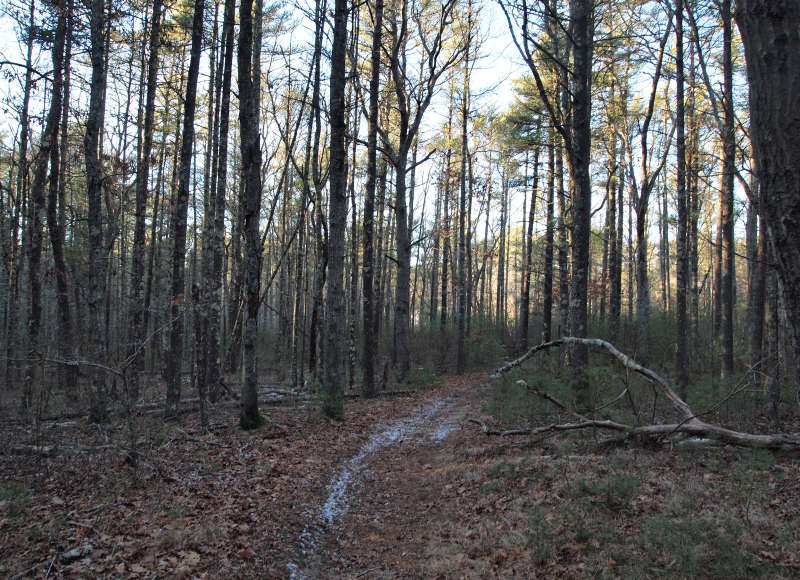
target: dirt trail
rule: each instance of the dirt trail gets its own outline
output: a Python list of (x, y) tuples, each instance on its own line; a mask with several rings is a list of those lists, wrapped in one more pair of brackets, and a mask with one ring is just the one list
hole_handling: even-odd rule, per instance
[[(98, 450), (79, 454), (18, 455), (10, 444), (0, 451), (0, 577), (250, 578), (557, 578), (692, 576), (697, 569), (711, 577), (799, 577), (800, 459), (794, 453), (763, 457), (724, 447), (691, 451), (643, 449), (636, 445), (600, 448), (590, 432), (532, 440), (526, 437), (487, 438), (467, 417), (499, 425), (486, 406), (497, 404), (500, 384), (488, 382), (485, 372), (458, 377), (444, 376), (436, 387), (406, 396), (348, 400), (346, 422), (328, 422), (312, 409), (287, 405), (269, 409), (270, 427), (244, 432), (236, 428), (237, 412), (231, 404), (213, 408), (214, 432), (205, 433), (196, 414), (186, 414), (179, 425), (166, 424), (156, 415), (142, 414), (137, 421), (141, 459), (135, 470), (125, 459), (126, 430), (117, 424), (99, 428), (80, 420), (27, 433), (0, 419), (0, 435), (19, 445)], [(552, 421), (552, 409), (522, 410), (535, 425)], [(690, 551), (668, 541), (693, 533)]]
[[(463, 423), (467, 412), (466, 396), (476, 381), (485, 377), (472, 375), (467, 383), (434, 391), (423, 401), (403, 416), (378, 425), (355, 455), (346, 460), (342, 466), (334, 471), (326, 488), (326, 499), (314, 510), (298, 539), (299, 549), (297, 558), (287, 564), (290, 578), (297, 579), (336, 576), (346, 572), (336, 565), (341, 553), (349, 553), (349, 546), (342, 545), (341, 539), (358, 531), (349, 529), (352, 518), (348, 517), (351, 510), (358, 512), (365, 506), (365, 498), (382, 498), (387, 509), (392, 510), (392, 495), (375, 475), (383, 470), (387, 462), (395, 464), (399, 455), (403, 460), (413, 462), (415, 458), (428, 455), (441, 446), (451, 433)], [(359, 572), (365, 575), (378, 570), (368, 568)], [(387, 526), (383, 531), (396, 533)], [(356, 519), (364, 514), (355, 514)]]

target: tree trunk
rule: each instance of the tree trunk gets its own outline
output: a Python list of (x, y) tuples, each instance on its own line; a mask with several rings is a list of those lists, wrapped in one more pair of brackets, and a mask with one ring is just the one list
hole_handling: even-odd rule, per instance
[[(344, 237), (346, 225), (347, 201), (347, 155), (345, 143), (346, 122), (345, 106), (347, 21), (348, 13), (347, 0), (335, 0), (335, 5), (330, 86), (330, 187), (328, 241), (328, 274), (326, 320), (325, 371), (323, 377), (323, 412), (328, 418), (343, 419), (343, 390), (345, 379), (343, 352), (341, 348), (346, 324), (343, 282), (344, 258)], [(398, 226), (401, 219), (398, 213)]]
[(723, 380), (731, 379), (734, 365), (733, 344), (734, 290), (735, 271), (734, 266), (734, 180), (736, 147), (735, 136), (735, 124), (733, 96), (732, 29), (731, 0), (722, 0), (720, 6), (723, 29), (723, 78), (724, 86), (723, 109), (723, 154), (722, 185), (720, 193), (722, 253), (721, 272), (721, 332), (722, 336), (721, 375)]
[(32, 88), (34, 28), (36, 12), (35, 0), (30, 0), (29, 11), (29, 18), (26, 42), (25, 76), (20, 121), (18, 160), (15, 191), (16, 199), (13, 219), (9, 264), (9, 290), (11, 295), (9, 301), (6, 339), (6, 384), (11, 385), (17, 380), (18, 367), (17, 363), (19, 342), (18, 315), (19, 288), (23, 262), (29, 245), (27, 227), (22, 232), (22, 252), (17, 247), (18, 224), (27, 216), (27, 190), (29, 185), (28, 150), (30, 129), (29, 124), (29, 117)]
[(620, 157), (618, 162), (619, 172), (616, 197), (616, 225), (612, 234), (609, 262), (609, 266), (611, 278), (611, 287), (609, 303), (609, 310), (610, 326), (609, 333), (613, 340), (617, 339), (621, 309), (622, 281), (622, 258), (624, 234), (624, 195), (626, 179), (626, 174), (623, 159), (623, 153), (622, 148), (619, 153)]
[(675, 366), (678, 390), (683, 399), (687, 398), (688, 378), (688, 344), (689, 324), (687, 306), (687, 296), (689, 288), (689, 267), (688, 244), (689, 208), (686, 181), (685, 102), (684, 79), (683, 12), (683, 0), (676, 0), (675, 12), (676, 20), (676, 72), (677, 76), (676, 105), (677, 142), (676, 146), (678, 230), (676, 240), (676, 283), (676, 345)]
[[(800, 361), (800, 205), (797, 194), (800, 189), (800, 166), (795, 162), (800, 154), (800, 37), (796, 34), (800, 26), (800, 4), (795, 0), (738, 0), (736, 16), (744, 47), (750, 88), (751, 134), (756, 161), (756, 171), (762, 196), (763, 212), (777, 261), (782, 284), (788, 320), (792, 330), (795, 362)], [(795, 364), (795, 386), (800, 396), (800, 364)]]
[(253, 46), (260, 46), (258, 39), (254, 39), (254, 28), (258, 31), (258, 23), (254, 27), (253, 0), (243, 0), (240, 5), (240, 31), (237, 58), (240, 108), (239, 113), (241, 158), (243, 169), (243, 186), (241, 190), (240, 209), (243, 215), (243, 234), (245, 245), (243, 272), (245, 299), (243, 350), (244, 354), (244, 380), (242, 384), (239, 425), (243, 429), (252, 429), (262, 425), (263, 419), (259, 413), (257, 391), (258, 369), (257, 341), (258, 337), (258, 313), (260, 301), (260, 278), (261, 246), (259, 232), (261, 189), (260, 110), (259, 104), (260, 82), (259, 67), (255, 64), (260, 58), (260, 51), (256, 52)]
[(313, 141), (311, 167), (314, 196), (314, 216), (316, 261), (314, 277), (314, 289), (309, 334), (309, 366), (314, 377), (318, 379), (318, 370), (319, 350), (318, 345), (320, 321), (323, 315), (322, 295), (326, 277), (327, 263), (327, 248), (323, 233), (322, 186), (321, 180), (319, 159), (321, 136), (321, 111), (320, 102), (321, 80), (321, 60), (326, 8), (324, 1), (316, 0), (315, 6), (314, 83), (312, 89), (311, 110), (314, 115), (315, 127)]
[[(105, 361), (105, 337), (103, 319), (103, 302), (106, 291), (106, 260), (103, 241), (103, 219), (102, 215), (103, 183), (100, 144), (100, 135), (103, 125), (107, 73), (105, 63), (105, 0), (92, 0), (90, 16), (91, 43), (90, 56), (92, 68), (89, 109), (84, 138), (84, 150), (86, 169), (89, 235), (88, 239), (89, 261), (89, 319), (90, 355), (92, 362), (102, 365)], [(108, 420), (105, 381), (105, 371), (95, 366), (91, 371), (91, 399), (89, 415), (90, 422), (101, 423)]]
[[(589, 271), (591, 224), (591, 181), (589, 172), (591, 160), (591, 96), (594, 23), (594, 0), (573, 0), (570, 4), (570, 30), (573, 41), (573, 63), (571, 121), (571, 136), (572, 140), (569, 157), (569, 166), (572, 185), (573, 228), (572, 233), (572, 266), (570, 282), (570, 331), (573, 337), (586, 338), (588, 320), (587, 297)], [(580, 343), (574, 346), (571, 361), (574, 367), (576, 396), (581, 405), (588, 403), (588, 384), (585, 374), (588, 364), (588, 347)]]
[[(53, 89), (51, 111), (54, 135), (46, 137), (52, 140), (50, 148), (50, 175), (47, 208), (47, 220), (53, 255), (56, 284), (58, 316), (58, 337), (60, 357), (74, 359), (76, 354), (70, 305), (65, 252), (65, 242), (64, 203), (59, 204), (60, 179), (62, 175), (61, 164), (66, 162), (62, 155), (66, 150), (64, 146), (59, 147), (58, 138), (58, 118), (62, 116), (62, 111), (69, 106), (64, 100), (64, 77), (63, 72), (66, 53), (67, 21), (67, 4), (62, 0), (57, 7), (59, 13), (53, 49)], [(59, 374), (68, 390), (73, 390), (77, 384), (77, 373), (70, 367), (64, 367), (59, 370)]]
[(183, 131), (179, 162), (178, 188), (173, 199), (171, 222), (171, 232), (173, 239), (171, 258), (170, 323), (170, 350), (165, 370), (167, 385), (165, 420), (177, 420), (181, 393), (181, 377), (184, 355), (184, 301), (186, 240), (188, 204), (194, 141), (194, 128), (197, 86), (202, 45), (204, 0), (195, 0), (191, 39), (190, 59), (184, 106)]
[(552, 337), (553, 280), (554, 229), (555, 187), (555, 152), (554, 135), (550, 134), (550, 142), (547, 146), (548, 152), (547, 215), (545, 237), (544, 260), (543, 301), (543, 317), (542, 342), (549, 342)]
[[(64, 333), (70, 333), (68, 299), (66, 292), (66, 276), (63, 251), (60, 241), (56, 211), (57, 184), (59, 173), (59, 149), (58, 145), (59, 123), (61, 115), (63, 79), (63, 63), (66, 29), (64, 2), (60, 0), (58, 7), (58, 16), (52, 49), (53, 77), (51, 100), (34, 173), (29, 205), (29, 219), (28, 223), (30, 243), (28, 257), (29, 262), (28, 277), (30, 291), (28, 321), (28, 358), (23, 395), (23, 408), (30, 410), (33, 403), (32, 397), (34, 385), (39, 377), (40, 359), (43, 353), (39, 342), (42, 314), (42, 295), (41, 262), (44, 218), (46, 209), (54, 252), (60, 320), (59, 349), (63, 357), (69, 347)], [(50, 164), (50, 187), (47, 203), (45, 199), (48, 164)], [(62, 297), (67, 299), (66, 321), (64, 315)], [(61, 295), (62, 285), (65, 295)]]
[(504, 330), (506, 322), (506, 314), (504, 306), (504, 298), (506, 291), (505, 283), (506, 261), (506, 238), (508, 205), (507, 201), (508, 195), (508, 181), (505, 169), (501, 169), (501, 196), (500, 237), (498, 257), (496, 293), (496, 310), (495, 319), (500, 328)]
[(363, 309), (362, 397), (367, 398), (375, 395), (375, 364), (377, 353), (377, 340), (375, 324), (374, 275), (375, 254), (374, 249), (375, 199), (377, 168), (377, 133), (379, 118), (380, 63), (381, 41), (383, 22), (383, 0), (376, 0), (373, 12), (373, 22), (370, 83), (369, 88), (369, 101), (367, 170), (364, 198), (363, 225), (363, 258), (362, 281)]
[(147, 69), (146, 96), (144, 115), (144, 125), (135, 185), (135, 219), (131, 269), (130, 302), (130, 325), (128, 355), (135, 355), (131, 363), (132, 374), (129, 379), (131, 395), (134, 399), (138, 398), (139, 386), (139, 373), (144, 367), (143, 341), (147, 331), (145, 324), (144, 302), (145, 284), (145, 245), (148, 187), (153, 136), (158, 67), (158, 52), (160, 44), (162, 0), (154, 0), (149, 42), (149, 53)]
[(214, 172), (217, 181), (212, 185), (214, 214), (214, 221), (210, 239), (212, 258), (207, 282), (208, 320), (207, 325), (208, 339), (206, 347), (206, 377), (209, 387), (209, 396), (213, 402), (219, 398), (219, 389), (222, 377), (220, 354), (221, 324), (221, 314), (223, 301), (222, 288), (225, 224), (225, 205), (227, 186), (229, 114), (234, 43), (235, 0), (226, 0), (224, 10), (222, 35), (224, 46), (224, 61), (219, 106), (218, 150), (216, 154), (216, 168)]
[(528, 345), (530, 306), (531, 273), (533, 264), (533, 233), (535, 217), (536, 203), (538, 192), (538, 179), (540, 146), (538, 145), (541, 131), (540, 126), (537, 122), (536, 137), (537, 144), (533, 154), (533, 179), (531, 191), (531, 198), (528, 210), (524, 262), (523, 266), (524, 274), (522, 289), (520, 338), (520, 351), (527, 350)]
[(471, 39), (471, 3), (467, 15), (467, 26), (468, 30), (467, 49), (463, 65), (463, 79), (461, 111), (461, 123), (462, 127), (459, 202), (458, 231), (458, 272), (457, 291), (458, 295), (457, 312), (457, 351), (456, 370), (457, 374), (463, 374), (466, 366), (466, 333), (467, 299), (467, 272), (466, 268), (467, 256), (466, 245), (467, 231), (470, 221), (467, 212), (467, 159), (469, 154), (468, 141), (468, 125), (470, 98), (469, 54)]

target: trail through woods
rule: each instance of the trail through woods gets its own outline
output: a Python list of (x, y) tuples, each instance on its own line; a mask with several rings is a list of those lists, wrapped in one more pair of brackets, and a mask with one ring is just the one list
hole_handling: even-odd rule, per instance
[[(202, 434), (196, 410), (183, 415), (180, 424), (165, 424), (154, 414), (142, 413), (137, 425), (142, 456), (136, 473), (125, 461), (123, 424), (97, 428), (77, 419), (43, 423), (38, 431), (24, 431), (7, 415), (0, 424), (3, 439), (16, 442), (0, 450), (0, 577), (248, 578), (440, 578), (645, 576), (772, 577), (796, 578), (800, 570), (800, 460), (796, 455), (722, 447), (647, 448), (602, 446), (593, 432), (549, 434), (540, 439), (486, 437), (470, 418), (499, 427), (511, 427), (490, 412), (502, 383), (478, 372), (460, 377), (442, 377), (419, 393), (367, 400), (347, 399), (345, 423), (326, 421), (313, 411), (289, 403), (265, 409), (271, 426), (247, 433), (236, 429), (236, 404), (221, 405), (212, 410), (212, 434)], [(529, 412), (530, 425), (549, 424), (559, 412), (541, 405)]]

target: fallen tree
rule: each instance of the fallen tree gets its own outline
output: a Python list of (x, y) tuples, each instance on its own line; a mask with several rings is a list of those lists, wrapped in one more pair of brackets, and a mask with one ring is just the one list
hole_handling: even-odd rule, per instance
[(664, 378), (652, 370), (641, 365), (606, 340), (591, 338), (565, 337), (537, 345), (529, 349), (525, 354), (497, 369), (492, 377), (497, 378), (517, 367), (540, 351), (572, 344), (582, 344), (605, 349), (625, 367), (649, 380), (672, 404), (682, 420), (676, 423), (636, 426), (609, 420), (598, 420), (590, 418), (576, 411), (550, 394), (530, 385), (524, 379), (517, 382), (533, 393), (572, 415), (577, 420), (567, 423), (555, 424), (528, 429), (494, 430), (479, 420), (470, 420), (479, 425), (484, 433), (495, 436), (535, 435), (553, 432), (593, 428), (621, 432), (627, 437), (645, 439), (662, 439), (675, 434), (684, 434), (712, 439), (739, 446), (771, 449), (800, 447), (800, 437), (790, 434), (755, 434), (737, 431), (703, 421), (672, 389)]

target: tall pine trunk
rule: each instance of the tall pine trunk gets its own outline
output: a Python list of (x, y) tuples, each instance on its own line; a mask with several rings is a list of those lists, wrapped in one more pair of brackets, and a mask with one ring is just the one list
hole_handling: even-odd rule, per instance
[(744, 47), (750, 88), (751, 134), (756, 161), (756, 174), (759, 180), (763, 213), (777, 262), (782, 285), (787, 316), (792, 331), (795, 365), (795, 386), (800, 396), (800, 287), (800, 205), (797, 193), (800, 189), (800, 166), (795, 162), (800, 154), (800, 37), (796, 34), (800, 26), (800, 4), (794, 0), (738, 0), (736, 16)]
[(363, 221), (363, 258), (362, 281), (363, 307), (363, 344), (362, 367), (362, 396), (371, 398), (375, 393), (375, 364), (377, 353), (377, 340), (375, 324), (374, 275), (375, 265), (374, 238), (376, 178), (377, 174), (377, 127), (379, 120), (380, 55), (383, 20), (383, 0), (376, 0), (373, 12), (373, 22), (370, 83), (369, 88), (368, 146)]
[[(347, 154), (345, 141), (346, 123), (345, 107), (347, 20), (347, 0), (335, 0), (335, 5), (330, 86), (330, 186), (328, 240), (328, 274), (325, 345), (325, 368), (323, 376), (323, 412), (327, 417), (343, 419), (343, 392), (345, 380), (344, 358), (342, 349), (346, 323), (343, 281), (344, 269), (344, 253), (347, 206)], [(398, 213), (398, 228), (406, 223), (400, 224), (400, 216)]]
[(684, 79), (683, 14), (683, 0), (676, 0), (675, 14), (676, 18), (676, 73), (677, 77), (676, 106), (677, 141), (676, 146), (678, 230), (676, 240), (677, 267), (676, 310), (676, 336), (675, 365), (678, 389), (682, 397), (686, 399), (688, 384), (688, 347), (689, 325), (687, 302), (690, 281), (688, 248), (689, 208), (686, 181), (685, 102)]
[(259, 232), (261, 189), (260, 113), (259, 106), (260, 76), (254, 62), (260, 59), (260, 53), (254, 53), (254, 44), (260, 46), (258, 42), (254, 42), (254, 29), (258, 30), (258, 25), (254, 26), (253, 0), (243, 0), (240, 5), (240, 31), (238, 49), (239, 116), (243, 181), (239, 206), (242, 214), (244, 243), (243, 278), (245, 291), (243, 325), (244, 376), (240, 405), (240, 428), (253, 429), (264, 423), (258, 409), (257, 385), (258, 371), (257, 341), (258, 337), (258, 313), (260, 301), (260, 278), (261, 246)]
[[(103, 199), (103, 179), (101, 162), (100, 137), (104, 120), (105, 97), (107, 76), (105, 53), (105, 0), (92, 0), (90, 16), (91, 43), (90, 54), (92, 73), (91, 77), (89, 109), (84, 138), (88, 207), (89, 293), (89, 318), (90, 356), (93, 363), (104, 364), (106, 349), (103, 312), (103, 303), (106, 290), (106, 258), (104, 250), (104, 234), (102, 209)], [(99, 423), (108, 421), (105, 380), (105, 371), (95, 366), (91, 371), (91, 398), (89, 416), (90, 422)]]
[(139, 384), (139, 373), (144, 367), (143, 342), (146, 334), (144, 301), (145, 285), (145, 246), (148, 188), (153, 138), (158, 67), (158, 53), (160, 44), (162, 0), (154, 0), (149, 42), (149, 52), (147, 69), (146, 96), (144, 107), (144, 124), (135, 184), (135, 217), (131, 269), (130, 300), (130, 322), (128, 356), (134, 357), (131, 363), (132, 374), (129, 382), (132, 398), (138, 398)]
[(184, 353), (185, 301), (184, 296), (187, 216), (195, 130), (194, 126), (197, 90), (202, 44), (204, 0), (195, 0), (191, 39), (190, 59), (184, 106), (183, 131), (178, 168), (178, 186), (173, 199), (171, 221), (171, 232), (173, 239), (171, 255), (170, 318), (170, 349), (165, 370), (167, 385), (165, 419), (170, 420), (177, 419), (179, 410)]

